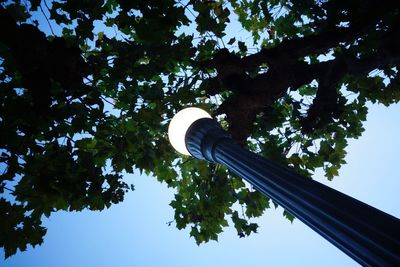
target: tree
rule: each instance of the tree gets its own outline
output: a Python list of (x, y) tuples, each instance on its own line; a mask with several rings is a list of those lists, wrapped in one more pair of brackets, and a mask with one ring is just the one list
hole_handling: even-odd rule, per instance
[[(240, 237), (256, 232), (258, 226), (250, 219), (259, 216), (274, 203), (249, 187), (223, 167), (198, 161), (178, 154), (170, 146), (166, 135), (168, 122), (176, 112), (187, 106), (198, 106), (209, 110), (241, 145), (310, 177), (316, 169), (323, 169), (328, 179), (332, 179), (345, 162), (347, 139), (359, 137), (363, 131), (362, 123), (366, 118), (368, 102), (390, 105), (400, 100), (400, 80), (398, 69), (400, 58), (399, 5), (394, 1), (326, 1), (312, 0), (208, 1), (192, 0), (184, 2), (169, 0), (53, 1), (50, 6), (44, 1), (3, 1), (0, 8), (1, 33), (0, 38), (1, 78), (0, 87), (0, 162), (2, 169), (0, 184), (0, 215), (0, 243), (8, 257), (18, 251), (42, 243), (46, 230), (41, 224), (41, 218), (59, 210), (78, 211), (83, 209), (102, 210), (123, 200), (124, 194), (134, 187), (122, 179), (123, 174), (141, 170), (176, 189), (175, 199), (169, 204), (175, 209), (174, 223), (178, 229), (191, 227), (191, 234), (198, 244), (217, 239), (230, 218)], [(62, 34), (45, 34), (38, 29), (37, 16), (44, 16), (49, 24), (62, 29)], [(251, 42), (245, 41), (229, 28), (232, 23), (239, 23), (244, 32), (251, 36)], [(293, 221), (293, 216), (285, 211), (284, 216)], [(100, 31), (94, 28), (101, 24)]]

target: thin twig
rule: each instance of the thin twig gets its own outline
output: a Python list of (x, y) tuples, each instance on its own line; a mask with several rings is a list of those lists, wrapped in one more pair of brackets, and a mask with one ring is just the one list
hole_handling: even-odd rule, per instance
[(44, 3), (46, 7), (50, 14), (50, 9), (46, 1), (47, 0), (43, 0)]
[(116, 108), (114, 103), (111, 102), (104, 97), (100, 95), (100, 98), (104, 101), (111, 105), (115, 108)]
[(7, 166), (3, 171), (1, 175), (2, 176), (8, 171), (9, 165), (7, 165)]
[(3, 188), (13, 193), (16, 193), (16, 191), (9, 188), (5, 186)]
[(41, 11), (47, 22), (53, 35), (55, 35), (55, 34), (52, 27), (50, 22), (41, 5), (41, 3), (39, 6)]

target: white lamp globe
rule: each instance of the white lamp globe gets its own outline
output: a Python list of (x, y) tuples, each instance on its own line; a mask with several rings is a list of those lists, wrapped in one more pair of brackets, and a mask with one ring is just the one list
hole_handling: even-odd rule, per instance
[(168, 130), (168, 134), (169, 140), (174, 149), (181, 153), (186, 155), (190, 155), (190, 154), (186, 147), (185, 140), (185, 136), (187, 131), (192, 124), (196, 121), (203, 118), (213, 118), (207, 112), (199, 108), (194, 107), (190, 107), (182, 110), (177, 113), (170, 122)]

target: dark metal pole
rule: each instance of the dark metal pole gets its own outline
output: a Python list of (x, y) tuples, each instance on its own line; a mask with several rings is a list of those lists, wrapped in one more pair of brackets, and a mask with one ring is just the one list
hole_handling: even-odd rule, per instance
[(369, 266), (400, 266), (400, 220), (388, 214), (324, 185), (298, 174), (287, 168), (280, 166), (273, 162), (246, 150), (235, 144), (229, 136), (219, 125), (216, 121), (207, 118), (195, 121), (187, 131), (185, 140), (188, 151), (196, 158), (222, 164), (235, 173), (249, 182), (258, 190), (269, 197), (362, 265)]

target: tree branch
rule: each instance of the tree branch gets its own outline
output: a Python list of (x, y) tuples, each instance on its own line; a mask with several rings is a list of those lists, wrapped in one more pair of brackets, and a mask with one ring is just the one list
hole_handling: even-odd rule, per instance
[[(308, 64), (304, 62), (298, 61), (290, 65), (284, 65), (272, 66), (267, 73), (260, 74), (251, 79), (248, 75), (246, 81), (246, 86), (252, 88), (245, 94), (234, 95), (223, 103), (216, 112), (219, 114), (226, 114), (230, 126), (230, 130), (234, 138), (239, 142), (243, 143), (252, 131), (254, 122), (257, 114), (264, 111), (285, 93), (288, 88), (295, 90), (301, 86), (312, 82), (314, 79), (319, 81), (319, 85), (317, 93), (313, 103), (310, 107), (306, 117), (301, 123), (306, 133), (317, 127), (321, 127), (336, 117), (341, 113), (341, 108), (338, 102), (337, 86), (341, 79), (346, 75), (360, 76), (366, 75), (374, 69), (400, 63), (400, 51), (396, 48), (400, 46), (400, 38), (399, 23), (393, 24), (393, 31), (386, 33), (384, 38), (381, 40), (381, 44), (371, 56), (364, 58), (358, 58), (346, 55), (341, 56), (329, 61), (312, 64)], [(239, 85), (244, 81), (238, 76), (229, 83)]]
[(362, 17), (359, 17), (351, 23), (349, 27), (337, 27), (336, 25), (328, 26), (320, 32), (312, 35), (283, 41), (275, 47), (267, 49), (263, 49), (259, 52), (248, 56), (241, 59), (244, 68), (248, 70), (253, 69), (259, 66), (263, 63), (274, 64), (285, 64), (287, 61), (292, 62), (308, 55), (317, 55), (325, 52), (330, 48), (337, 46), (340, 43), (351, 41), (356, 39), (366, 33), (376, 25), (380, 21), (384, 14), (393, 9), (392, 5), (385, 5), (373, 2), (371, 7), (364, 13)]

